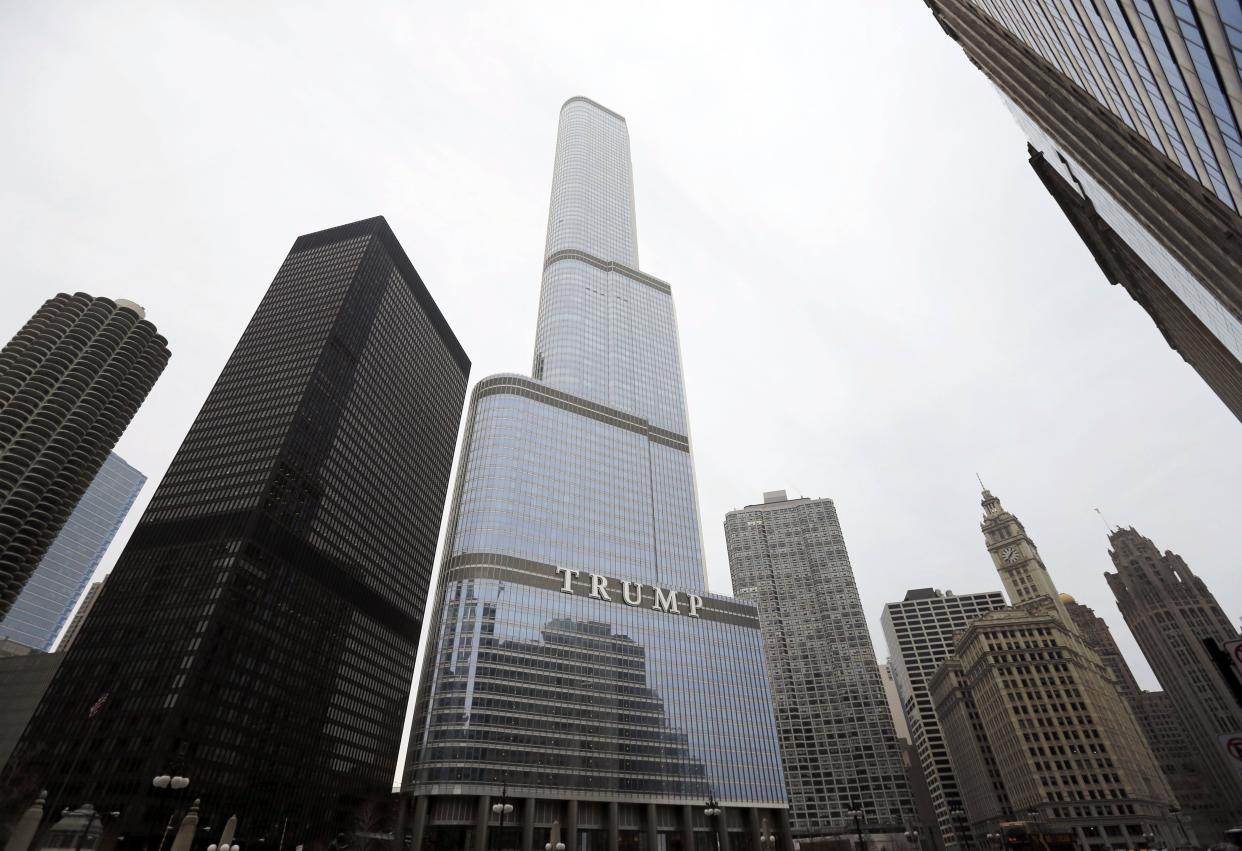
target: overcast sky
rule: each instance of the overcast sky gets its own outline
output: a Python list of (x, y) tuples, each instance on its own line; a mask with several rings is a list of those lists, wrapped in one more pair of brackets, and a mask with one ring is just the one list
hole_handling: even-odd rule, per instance
[(472, 378), (530, 368), (558, 109), (567, 96), (584, 94), (627, 116), (632, 140), (641, 266), (675, 288), (712, 590), (730, 590), (722, 516), (773, 489), (835, 499), (879, 656), (887, 656), (878, 618), (885, 603), (923, 585), (966, 592), (1000, 588), (981, 536), (977, 472), (1032, 534), (1058, 586), (1106, 617), (1145, 687), (1157, 686), (1117, 612), (1102, 574), (1109, 567), (1105, 523), (1130, 525), (1186, 558), (1235, 621), (1242, 608), (1235, 526), (1242, 515), (1242, 426), (1166, 344), (1144, 312), (1102, 274), (1027, 164), (1024, 140), (999, 99), (918, 0), (783, 4), (563, 3), (94, 3), (11, 0), (0, 5), (0, 279), (5, 305), (0, 337), (7, 340), (45, 298), (64, 290), (141, 302), (172, 348), (172, 361), (117, 448), (151, 480), (104, 563), (109, 569), (296, 235), (378, 214), (385, 215), (474, 362)]

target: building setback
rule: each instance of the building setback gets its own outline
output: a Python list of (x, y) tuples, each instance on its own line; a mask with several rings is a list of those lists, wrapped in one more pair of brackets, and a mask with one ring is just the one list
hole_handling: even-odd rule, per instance
[(0, 639), (10, 639), (42, 651), (50, 651), (65, 624), (146, 480), (145, 476), (112, 452), (104, 463), (25, 586), (7, 615), (0, 619)]
[(1211, 639), (1219, 643), (1238, 638), (1238, 633), (1202, 580), (1195, 576), (1181, 557), (1167, 550), (1162, 554), (1155, 544), (1132, 528), (1116, 529), (1109, 534), (1110, 556), (1117, 572), (1104, 574), (1124, 618), (1173, 707), (1214, 793), (1196, 811), (1197, 821), (1210, 823), (1212, 832), (1198, 837), (1205, 845), (1217, 842), (1225, 830), (1242, 825), (1242, 768), (1227, 755), (1220, 741), (1221, 736), (1242, 735), (1242, 712), (1207, 653), (1203, 639)]
[(0, 617), (6, 616), (168, 361), (168, 347), (139, 306), (126, 300), (113, 301), (81, 293), (58, 295), (47, 301), (0, 352)]
[[(693, 848), (737, 842), (755, 849), (762, 831), (792, 851), (785, 816), (787, 807), (756, 611), (751, 604), (707, 592), (672, 287), (639, 270), (628, 129), (624, 117), (583, 97), (574, 97), (561, 109), (531, 378), (507, 373), (482, 379), (473, 391), (461, 450), (428, 646), (416, 698), (403, 785), (404, 824), (413, 849), (543, 849), (556, 822), (569, 849)], [(717, 802), (722, 814), (705, 815), (709, 797)], [(507, 804), (514, 809), (497, 817), (490, 808)]]
[(890, 655), (890, 667), (901, 708), (907, 721), (935, 811), (935, 825), (946, 848), (959, 849), (982, 846), (970, 835), (956, 778), (953, 771), (942, 731), (934, 710), (928, 683), (942, 662), (951, 655), (957, 635), (982, 614), (1003, 608), (1005, 603), (1002, 593), (995, 591), (956, 595), (929, 588), (909, 590), (902, 601), (886, 604), (881, 621)]
[[(1211, 836), (1219, 832), (1211, 821), (1221, 804), (1219, 792), (1213, 788), (1209, 775), (1187, 753), (1189, 746), (1184, 725), (1179, 724), (1170, 712), (1167, 697), (1163, 692), (1150, 693), (1141, 689), (1104, 619), (1096, 614), (1093, 609), (1076, 601), (1069, 594), (1061, 594), (1067, 612), (1088, 646), (1095, 651), (1113, 676), (1119, 692), (1130, 706), (1171, 789), (1189, 830)], [(1195, 844), (1187, 835), (1182, 844)]]
[[(133, 849), (156, 846), (174, 806), (187, 803), (152, 788), (151, 778), (165, 773), (190, 777), (188, 794), (201, 800), (200, 823), (218, 825), (238, 814), (237, 837), (292, 845), (325, 841), (389, 793), (470, 362), (386, 222), (375, 218), (298, 237), (228, 360), (43, 700), (26, 736), (24, 770), (40, 778), (59, 778), (64, 790), (48, 811), (89, 801), (101, 811), (120, 811), (115, 829)], [(104, 695), (107, 699), (90, 723), (87, 712)]]
[(794, 835), (805, 838), (852, 834), (856, 828), (850, 810), (862, 809), (864, 830), (876, 835), (875, 842), (903, 845), (916, 812), (836, 510), (831, 499), (787, 499), (784, 490), (764, 494), (764, 502), (727, 513), (724, 525), (734, 592), (758, 607), (771, 680)]
[(1236, 0), (1114, 0), (1104, 3), (1050, 4), (1027, 0), (926, 0), (944, 30), (993, 83), (1029, 139), (1032, 166), (1087, 245), (1112, 284), (1120, 283), (1151, 316), (1158, 329), (1237, 417), (1242, 418), (1242, 216), (1242, 139), (1239, 116), (1242, 88), (1237, 57), (1242, 54), (1242, 9)]
[[(986, 613), (970, 623), (956, 641), (953, 653), (928, 682), (936, 714), (939, 718), (968, 819), (977, 838), (1019, 829), (1043, 836), (1042, 842), (1071, 843), (1090, 851), (1174, 846), (1182, 838), (1174, 798), (1132, 711), (1119, 692), (1112, 673), (1078, 631), (1035, 546), (1018, 519), (984, 489), (982, 530), (988, 549), (1013, 607)], [(1011, 831), (1005, 842), (1020, 841)]]

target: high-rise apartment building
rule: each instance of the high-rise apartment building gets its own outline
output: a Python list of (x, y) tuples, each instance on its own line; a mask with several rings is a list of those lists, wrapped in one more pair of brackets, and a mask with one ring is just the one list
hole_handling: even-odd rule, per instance
[(849, 812), (861, 809), (864, 828), (877, 842), (901, 845), (914, 817), (914, 805), (836, 509), (831, 499), (788, 498), (784, 490), (764, 493), (764, 502), (727, 513), (724, 525), (734, 592), (758, 606), (774, 700), (794, 834), (805, 838), (854, 834), (857, 825)]
[(0, 639), (10, 639), (42, 651), (50, 651), (65, 624), (146, 480), (145, 476), (112, 452), (104, 463), (7, 614), (0, 621)]
[(1121, 283), (1150, 315), (1163, 335), (1240, 419), (1242, 415), (1242, 187), (1241, 84), (1238, 59), (1242, 54), (1242, 8), (1237, 0), (1100, 0), (1061, 4), (1022, 0), (926, 0), (942, 27), (994, 84), (1028, 136), (1033, 166), (1112, 283)]
[(957, 637), (953, 653), (930, 679), (929, 688), (967, 816), (976, 837), (1006, 834), (1006, 842), (1022, 841), (1020, 833), (1039, 834), (1039, 844), (1076, 846), (1095, 851), (1173, 846), (1181, 838), (1175, 800), (1132, 711), (1118, 690), (1112, 673), (1076, 628), (1035, 546), (1018, 519), (984, 489), (982, 532), (1013, 607), (981, 614)]
[[(1216, 810), (1220, 807), (1219, 794), (1213, 787), (1210, 778), (1196, 760), (1188, 755), (1189, 744), (1184, 726), (1176, 722), (1170, 711), (1166, 693), (1142, 690), (1114, 639), (1106, 621), (1091, 608), (1074, 600), (1072, 596), (1063, 593), (1061, 597), (1066, 606), (1067, 612), (1088, 646), (1097, 653), (1112, 675), (1119, 692), (1130, 706), (1173, 793), (1182, 814), (1181, 818), (1195, 834), (1203, 831), (1205, 836), (1212, 836), (1220, 832), (1211, 822)], [(1188, 833), (1182, 844), (1194, 844)]]
[(168, 361), (168, 346), (137, 304), (80, 294), (60, 294), (47, 301), (0, 352), (0, 618), (8, 613)]
[(80, 604), (72, 616), (57, 645), (57, 652), (65, 653), (71, 648), (81, 630), (82, 625), (88, 617), (104, 586), (104, 580), (91, 584), (83, 596)]
[(1204, 638), (1221, 643), (1238, 637), (1238, 633), (1202, 580), (1195, 576), (1181, 557), (1169, 551), (1161, 552), (1154, 543), (1131, 527), (1110, 532), (1110, 555), (1116, 572), (1105, 574), (1122, 614), (1171, 703), (1215, 795), (1198, 806), (1197, 818), (1211, 823), (1212, 834), (1198, 836), (1206, 845), (1218, 841), (1224, 831), (1242, 824), (1242, 767), (1223, 747), (1222, 738), (1242, 735), (1242, 712), (1208, 654)]
[(134, 848), (155, 847), (169, 819), (170, 802), (150, 780), (169, 773), (188, 777), (204, 826), (238, 815), (237, 835), (292, 845), (323, 841), (352, 824), (367, 802), (388, 799), (470, 363), (386, 221), (375, 218), (298, 237), (230, 356), (62, 665), (26, 735), (24, 771), (63, 783), (62, 800), (122, 813), (114, 827)]
[(1002, 592), (995, 591), (956, 595), (931, 588), (909, 590), (901, 602), (886, 603), (881, 621), (890, 656), (890, 667), (901, 708), (908, 723), (935, 812), (935, 825), (946, 848), (962, 851), (981, 845), (970, 836), (956, 777), (953, 771), (942, 731), (934, 710), (928, 683), (942, 662), (952, 654), (957, 636), (972, 622), (984, 613), (1005, 608)]
[[(560, 114), (532, 378), (509, 374), (486, 377), (472, 391), (425, 659), (416, 699), (403, 785), (404, 825), (416, 849), (544, 848), (555, 821), (569, 849), (696, 849), (714, 832), (726, 851), (732, 837), (755, 848), (764, 829), (789, 851), (785, 797), (756, 609), (751, 604), (708, 593), (671, 286), (639, 270), (629, 140), (625, 118), (584, 97), (566, 101)], [(491, 808), (509, 804), (503, 825)]]

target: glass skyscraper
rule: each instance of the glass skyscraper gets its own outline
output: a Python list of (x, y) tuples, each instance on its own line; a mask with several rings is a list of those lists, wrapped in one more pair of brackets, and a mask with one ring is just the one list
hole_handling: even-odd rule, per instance
[[(764, 827), (790, 849), (780, 760), (756, 611), (752, 605), (707, 592), (675, 315), (670, 285), (639, 270), (628, 132), (624, 117), (578, 96), (561, 109), (532, 376), (498, 375), (480, 380), (471, 398), (403, 785), (413, 847), (423, 849), (543, 848), (556, 821), (569, 849), (672, 849), (756, 847)], [(491, 807), (503, 800), (515, 807), (502, 828)], [(707, 798), (718, 800), (722, 815), (705, 816)]]
[(43, 651), (50, 650), (146, 480), (145, 476), (115, 454), (111, 452), (7, 614), (0, 621), (0, 639), (9, 639)]
[(1030, 140), (1031, 163), (1113, 284), (1120, 283), (1151, 316), (1161, 333), (1240, 419), (1242, 415), (1242, 216), (1242, 136), (1239, 131), (1242, 102), (1242, 3), (1238, 0), (926, 0), (943, 27), (996, 86)]

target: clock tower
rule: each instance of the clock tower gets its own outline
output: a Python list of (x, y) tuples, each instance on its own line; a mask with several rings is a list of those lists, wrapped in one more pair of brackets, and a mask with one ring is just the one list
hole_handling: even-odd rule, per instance
[(982, 492), (983, 519), (981, 525), (987, 548), (992, 557), (1011, 605), (1031, 611), (1044, 611), (1057, 616), (1069, 629), (1077, 631), (1033, 542), (1016, 516), (1004, 509), (1000, 501), (985, 488)]

